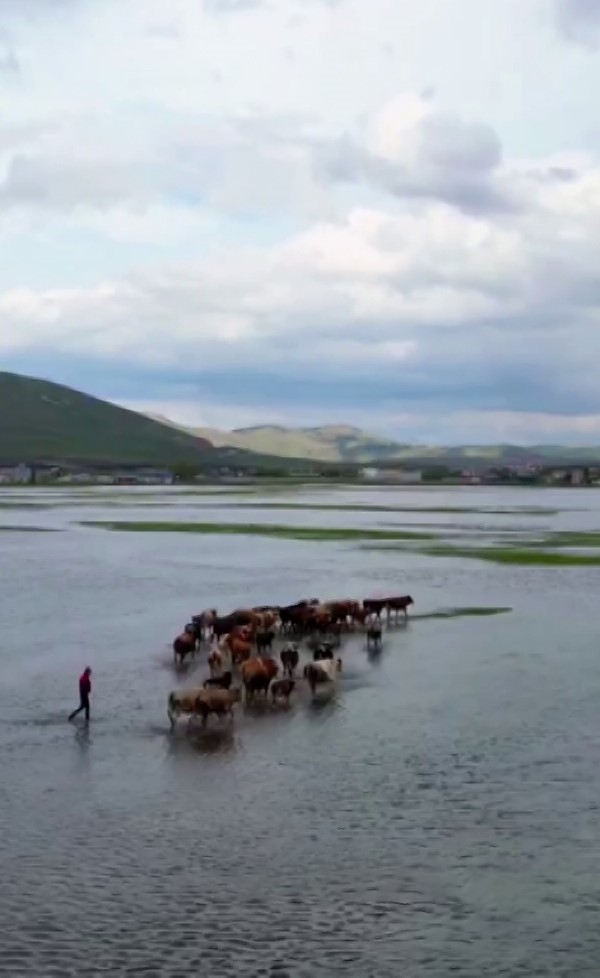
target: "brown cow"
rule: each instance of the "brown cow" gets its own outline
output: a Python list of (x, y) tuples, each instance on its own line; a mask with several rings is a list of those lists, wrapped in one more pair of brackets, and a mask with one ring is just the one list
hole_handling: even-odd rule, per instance
[(174, 662), (181, 664), (188, 655), (192, 656), (195, 654), (197, 643), (196, 635), (190, 630), (190, 626), (186, 626), (186, 630), (176, 637), (173, 642), (173, 646)]
[(405, 618), (408, 618), (408, 606), (415, 604), (412, 598), (409, 594), (404, 596), (387, 598), (387, 611), (388, 623), (393, 616), (396, 620), (399, 613), (404, 612)]
[(208, 717), (211, 713), (221, 716), (229, 714), (232, 719), (234, 704), (240, 701), (241, 693), (240, 689), (215, 689), (194, 688), (170, 692), (168, 700), (168, 714), (172, 730), (175, 725), (176, 719), (182, 714), (201, 717), (203, 726), (205, 725)]
[(209, 715), (214, 714), (220, 717), (228, 716), (233, 720), (233, 706), (241, 700), (241, 690), (237, 688), (235, 689), (203, 689), (196, 700), (195, 707), (195, 713), (199, 715), (202, 719), (202, 725), (205, 726)]
[(278, 673), (278, 666), (276, 662), (273, 658), (266, 656), (261, 656), (255, 659), (247, 661), (242, 664), (241, 671), (241, 677), (246, 693), (246, 701), (250, 701), (256, 692), (263, 692), (266, 697), (271, 682)]
[(207, 659), (211, 677), (214, 677), (222, 673), (223, 668), (223, 657), (220, 651), (216, 648), (211, 650)]
[(217, 609), (206, 609), (198, 615), (192, 616), (192, 621), (195, 627), (198, 639), (201, 643), (205, 639), (209, 639), (212, 635), (213, 625), (217, 618)]
[(233, 663), (237, 665), (246, 662), (251, 658), (252, 652), (252, 646), (251, 642), (240, 639), (231, 635), (228, 645), (232, 658)]

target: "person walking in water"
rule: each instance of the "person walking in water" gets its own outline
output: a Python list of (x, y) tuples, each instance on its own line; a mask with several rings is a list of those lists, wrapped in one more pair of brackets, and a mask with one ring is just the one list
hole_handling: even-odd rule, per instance
[(80, 706), (70, 714), (68, 721), (73, 720), (80, 712), (85, 711), (85, 715), (86, 723), (89, 723), (90, 713), (89, 697), (91, 692), (91, 678), (92, 671), (90, 667), (86, 667), (79, 679), (79, 684)]

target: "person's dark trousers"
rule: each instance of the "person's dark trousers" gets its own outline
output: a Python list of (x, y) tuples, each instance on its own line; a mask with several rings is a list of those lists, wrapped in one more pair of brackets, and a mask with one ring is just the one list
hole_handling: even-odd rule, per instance
[(89, 697), (86, 695), (81, 697), (81, 700), (79, 708), (72, 712), (68, 719), (71, 720), (84, 710), (85, 712), (85, 718), (89, 723), (90, 714), (90, 710)]

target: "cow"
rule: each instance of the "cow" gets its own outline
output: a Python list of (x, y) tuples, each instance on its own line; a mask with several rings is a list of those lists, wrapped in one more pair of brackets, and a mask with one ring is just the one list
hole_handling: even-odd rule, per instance
[(363, 608), (367, 615), (373, 614), (378, 618), (380, 618), (383, 611), (387, 609), (388, 602), (388, 598), (379, 598), (375, 599), (363, 599)]
[(325, 659), (312, 662), (307, 664), (304, 669), (304, 676), (307, 680), (311, 689), (312, 694), (314, 695), (318, 686), (324, 687), (329, 690), (333, 691), (334, 685), (337, 678), (337, 674), (341, 671), (342, 665), (341, 658), (336, 660), (332, 659)]
[(313, 661), (317, 662), (327, 660), (333, 660), (334, 656), (334, 644), (331, 642), (322, 642), (314, 649), (313, 656)]
[(273, 609), (256, 612), (255, 626), (257, 631), (271, 631), (275, 632), (280, 624), (279, 612)]
[(393, 616), (396, 620), (399, 613), (404, 612), (405, 619), (408, 618), (408, 606), (415, 604), (412, 598), (409, 594), (404, 596), (387, 598), (387, 610), (388, 624), (392, 617)]
[(298, 646), (294, 643), (286, 643), (280, 653), (280, 657), (284, 673), (289, 678), (293, 678), (296, 669), (299, 663), (299, 651)]
[(294, 632), (302, 634), (309, 630), (314, 618), (315, 609), (319, 607), (319, 601), (315, 599), (299, 601), (296, 604), (279, 608), (279, 617), (283, 632)]
[(295, 687), (295, 680), (290, 678), (283, 678), (272, 682), (270, 688), (273, 704), (279, 699), (284, 700), (286, 704), (289, 704), (290, 696)]
[(344, 600), (330, 602), (325, 606), (329, 612), (332, 623), (343, 627), (347, 627), (349, 621), (354, 624), (356, 614), (360, 611), (360, 603), (351, 599), (344, 599)]
[(367, 623), (367, 650), (373, 648), (375, 652), (381, 650), (382, 640), (382, 625), (380, 620), (375, 616)]
[(197, 646), (197, 638), (192, 625), (186, 625), (185, 630), (176, 637), (173, 642), (173, 648), (174, 662), (182, 664), (187, 656), (194, 656)]
[(208, 717), (212, 713), (221, 716), (229, 714), (232, 718), (234, 704), (240, 700), (241, 694), (240, 689), (215, 689), (194, 688), (170, 692), (168, 699), (168, 714), (172, 730), (174, 728), (176, 720), (181, 714), (189, 715), (190, 719), (195, 716), (200, 716), (204, 727)]
[(257, 649), (259, 655), (264, 651), (271, 651), (275, 635), (274, 630), (262, 630), (257, 632), (255, 638)]
[(215, 638), (219, 639), (224, 635), (231, 633), (236, 627), (243, 626), (249, 626), (252, 630), (255, 626), (256, 614), (252, 611), (238, 610), (227, 616), (214, 618), (213, 627), (213, 634)]
[(235, 636), (230, 636), (228, 646), (232, 658), (232, 662), (236, 665), (246, 662), (252, 657), (252, 645), (250, 641), (245, 641)]
[(209, 715), (213, 714), (222, 717), (229, 716), (232, 721), (233, 717), (233, 708), (236, 703), (240, 702), (241, 698), (241, 691), (238, 687), (234, 689), (203, 689), (200, 696), (196, 699), (195, 708), (195, 713), (201, 717), (202, 721), (202, 726), (205, 726)]
[(213, 648), (209, 654), (207, 659), (211, 677), (214, 678), (222, 673), (223, 669), (224, 651), (223, 653), (217, 648)]
[(232, 673), (230, 669), (218, 675), (212, 676), (205, 681), (203, 685), (203, 689), (214, 688), (230, 689), (232, 682)]
[(198, 696), (204, 691), (200, 688), (192, 688), (178, 691), (173, 691), (169, 694), (168, 701), (168, 714), (172, 729), (173, 728), (177, 717), (183, 714), (191, 716), (195, 714), (195, 707)]
[(254, 698), (255, 693), (261, 692), (266, 696), (271, 682), (276, 676), (278, 672), (278, 666), (276, 662), (273, 658), (265, 656), (261, 656), (256, 659), (244, 662), (241, 667), (241, 678), (245, 690), (247, 703)]
[(198, 641), (201, 642), (205, 639), (209, 641), (212, 636), (213, 625), (217, 617), (217, 609), (207, 609), (199, 614), (192, 617), (192, 622), (195, 628)]

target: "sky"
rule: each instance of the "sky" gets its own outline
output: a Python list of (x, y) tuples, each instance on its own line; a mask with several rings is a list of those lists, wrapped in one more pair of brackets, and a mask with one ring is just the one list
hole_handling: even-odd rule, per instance
[(402, 441), (440, 443), (600, 443), (600, 118), (600, 0), (184, 0), (0, 0), (0, 368), (62, 382), (121, 404), (199, 426), (352, 424)]

